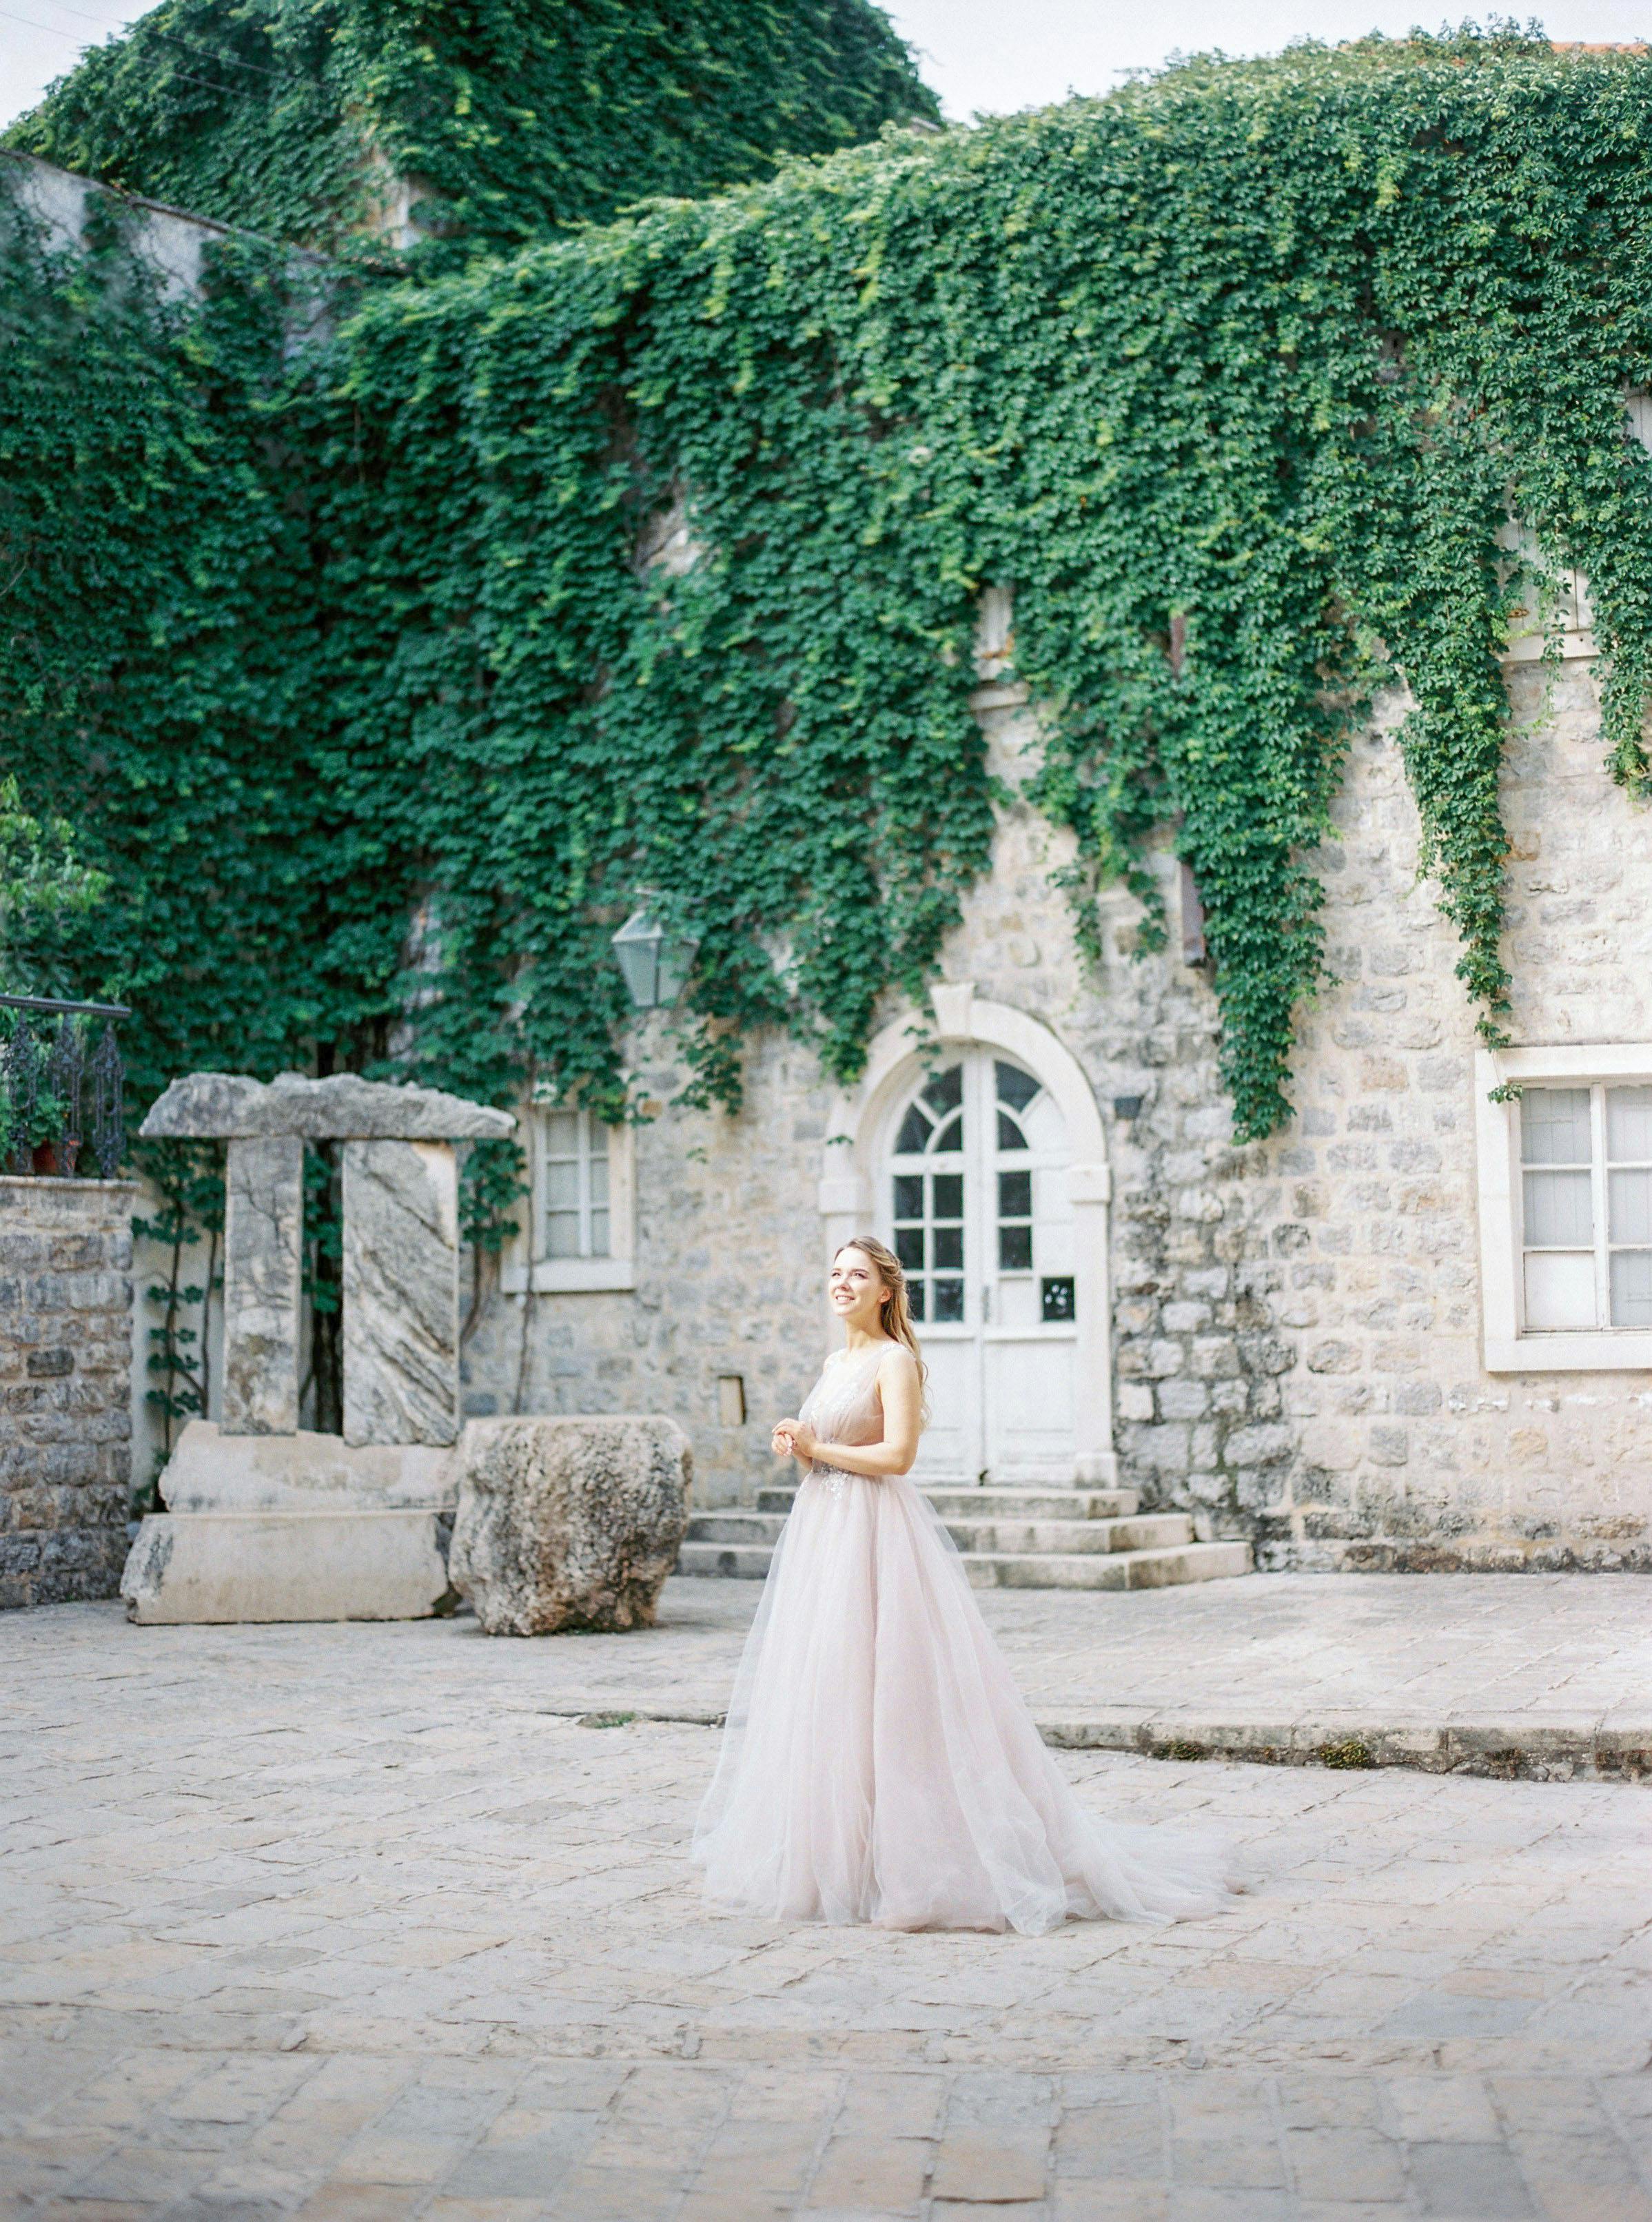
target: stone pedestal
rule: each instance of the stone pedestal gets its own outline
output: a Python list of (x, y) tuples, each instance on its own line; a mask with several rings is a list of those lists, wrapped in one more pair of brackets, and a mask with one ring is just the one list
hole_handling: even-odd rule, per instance
[(421, 1617), (443, 1610), (451, 1599), (443, 1547), (457, 1489), (453, 1452), (429, 1446), (347, 1446), (339, 1437), (299, 1431), (289, 1436), (232, 1435), (198, 1418), (185, 1427), (162, 1480), (168, 1512), (145, 1518), (120, 1585), (130, 1619), (141, 1623)]
[[(145, 1623), (418, 1617), (443, 1610), (450, 1599), (443, 1547), (455, 1493), (452, 1451), (459, 1420), (457, 1197), (453, 1139), (504, 1138), (514, 1129), (512, 1115), (423, 1089), (388, 1086), (343, 1074), (319, 1081), (288, 1074), (267, 1085), (243, 1076), (208, 1074), (173, 1083), (144, 1121), (144, 1135), (223, 1139), (229, 1143), (224, 1424), (192, 1422), (160, 1482), (166, 1512), (145, 1520), (121, 1581), (130, 1618)], [(305, 1139), (343, 1142), (343, 1308), (345, 1436), (330, 1437), (298, 1429), (303, 1147)]]
[(692, 1455), (687, 1434), (667, 1416), (476, 1419), (466, 1426), (458, 1455), (461, 1486), (449, 1569), (455, 1588), (473, 1604), (484, 1634), (534, 1635), (565, 1629), (611, 1631), (651, 1625), (660, 1590), (671, 1570), (687, 1522)]

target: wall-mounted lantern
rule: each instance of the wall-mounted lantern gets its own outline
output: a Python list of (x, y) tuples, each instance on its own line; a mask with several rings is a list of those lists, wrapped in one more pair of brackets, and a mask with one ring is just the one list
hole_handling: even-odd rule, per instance
[(612, 938), (612, 944), (631, 1002), (639, 1012), (667, 1007), (675, 1003), (688, 976), (699, 944), (698, 937), (666, 927), (646, 899)]

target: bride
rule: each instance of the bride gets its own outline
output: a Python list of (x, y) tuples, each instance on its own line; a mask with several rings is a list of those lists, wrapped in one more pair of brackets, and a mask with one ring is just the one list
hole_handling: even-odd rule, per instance
[(773, 1448), (804, 1469), (742, 1659), (715, 1775), (696, 1824), (694, 1853), (716, 1903), (776, 1919), (1045, 1933), (1072, 1917), (1168, 1922), (1215, 1911), (1228, 1890), (1222, 1850), (1153, 1830), (1103, 1824), (1082, 1809), (1041, 1739), (983, 1623), (955, 1547), (933, 1507), (908, 1478), (924, 1420), (924, 1375), (899, 1262), (881, 1241), (861, 1236), (837, 1252), (828, 1291), (847, 1336), (795, 1417), (776, 1425)]

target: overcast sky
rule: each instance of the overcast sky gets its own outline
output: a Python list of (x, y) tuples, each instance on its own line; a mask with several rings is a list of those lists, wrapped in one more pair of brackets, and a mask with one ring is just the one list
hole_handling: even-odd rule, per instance
[[(918, 51), (924, 72), (952, 116), (1010, 110), (1109, 90), (1128, 69), (1157, 66), (1173, 51), (1267, 53), (1303, 35), (1333, 41), (1375, 29), (1403, 34), (1422, 12), (1413, 0), (1161, 0), (1157, 7), (1121, 0), (909, 0), (889, 10), (899, 29)], [(0, 122), (32, 107), (51, 80), (72, 65), (79, 48), (134, 21), (147, 9), (120, 0), (0, 0)], [(1648, 35), (1646, 0), (1555, 0), (1542, 14), (1550, 36), (1584, 41), (1625, 41)]]

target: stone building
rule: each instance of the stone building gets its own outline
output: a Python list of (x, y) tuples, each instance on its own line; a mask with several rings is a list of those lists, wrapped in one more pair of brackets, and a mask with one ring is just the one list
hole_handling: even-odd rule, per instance
[[(1216, 1065), (1217, 1017), (1192, 896), (1167, 853), (1159, 862), (1174, 933), (1162, 953), (1139, 953), (1140, 906), (1121, 889), (1102, 897), (1102, 964), (1087, 973), (1055, 876), (1064, 838), (1028, 807), (1003, 813), (992, 873), (970, 897), (928, 1009), (889, 1011), (858, 1089), (835, 1091), (802, 1047), (771, 1038), (751, 1045), (743, 1114), (668, 1112), (633, 1131), (606, 1131), (575, 1109), (532, 1107), (533, 1194), (524, 1233), (480, 1303), (465, 1365), (472, 1411), (664, 1409), (692, 1432), (701, 1503), (753, 1504), (773, 1479), (768, 1423), (796, 1406), (830, 1340), (822, 1282), (831, 1247), (860, 1227), (898, 1242), (921, 1274), (938, 1413), (920, 1470), (935, 1483), (1119, 1483), (1151, 1510), (1189, 1512), (1201, 1537), (1248, 1539), (1262, 1566), (1315, 1569), (1652, 1568), (1652, 818), (1630, 803), (1603, 769), (1586, 601), (1547, 663), (1536, 639), (1516, 643), (1508, 669), (1515, 725), (1505, 774), (1513, 1049), (1484, 1052), (1455, 967), (1460, 945), (1417, 871), (1418, 823), (1393, 736), (1404, 703), (1386, 703), (1354, 746), (1335, 813), (1339, 838), (1317, 857), (1336, 984), (1299, 1018), (1292, 1122), (1267, 1143), (1236, 1148)], [(1002, 775), (1023, 778), (1039, 745), (1035, 712), (1000, 679), (1009, 608), (989, 597), (975, 704)], [(676, 1084), (655, 1021), (638, 1032), (635, 1067), (662, 1105)]]
[[(1065, 838), (1028, 806), (1003, 811), (992, 871), (970, 894), (927, 1007), (888, 1010), (857, 1088), (834, 1089), (805, 1047), (773, 1035), (748, 1044), (743, 1113), (676, 1111), (666, 1026), (639, 1022), (631, 1060), (657, 1116), (613, 1130), (571, 1105), (524, 1106), (533, 1182), (519, 1239), (467, 1297), (465, 1397), (470, 1413), (665, 1411), (690, 1432), (700, 1503), (772, 1517), (769, 1422), (797, 1406), (830, 1340), (822, 1279), (832, 1246), (860, 1227), (895, 1241), (920, 1279), (937, 1414), (920, 1472), (960, 1491), (989, 1483), (1094, 1491), (1090, 1510), (1186, 1516), (1202, 1541), (1242, 1541), (1262, 1566), (1334, 1570), (1578, 1566), (1652, 1570), (1652, 825), (1603, 769), (1586, 587), (1575, 581), (1553, 661), (1530, 637), (1509, 658), (1513, 726), (1504, 775), (1513, 1049), (1479, 1051), (1454, 933), (1418, 871), (1418, 825), (1393, 736), (1404, 704), (1385, 703), (1351, 750), (1331, 844), (1316, 858), (1335, 982), (1298, 1020), (1291, 1124), (1266, 1144), (1236, 1147), (1217, 1068), (1218, 1020), (1193, 892), (1166, 851), (1157, 863), (1173, 931), (1166, 950), (1140, 953), (1139, 904), (1121, 888), (1100, 898), (1100, 965), (1081, 963), (1059, 873)], [(1005, 594), (984, 598), (975, 708), (1010, 789), (1037, 757), (1037, 711), (1006, 677), (1013, 610)], [(172, 285), (192, 286), (209, 224), (149, 209), (148, 239)], [(67, 236), (80, 229), (89, 184), (35, 165), (35, 205)], [(151, 1472), (159, 1446), (139, 1369), (136, 1468)], [(206, 1321), (216, 1413), (222, 1324)], [(1652, 445), (1652, 404), (1636, 399), (1635, 429)]]

